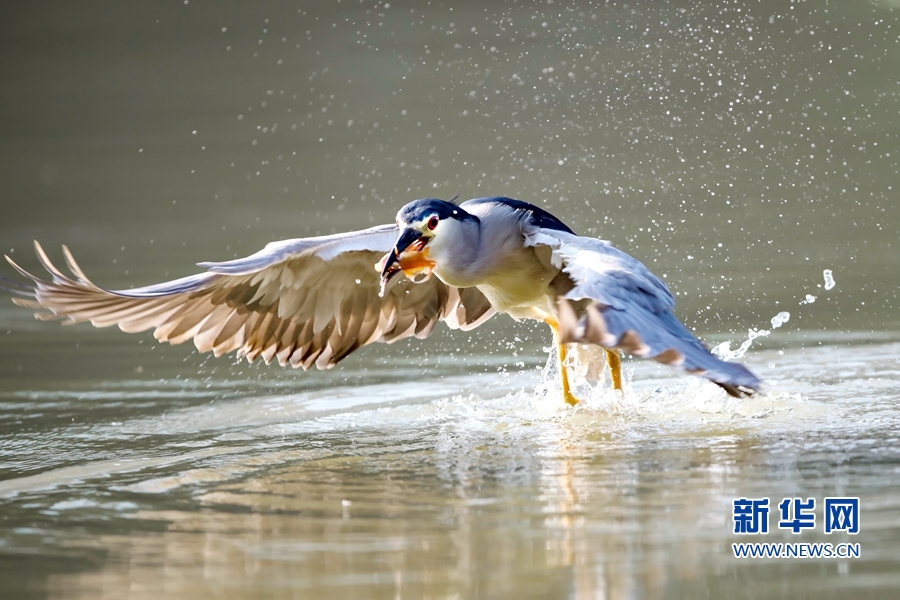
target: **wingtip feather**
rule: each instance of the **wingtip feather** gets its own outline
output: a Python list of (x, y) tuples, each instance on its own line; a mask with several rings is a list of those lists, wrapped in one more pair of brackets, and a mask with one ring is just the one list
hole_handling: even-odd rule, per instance
[(4, 255), (9, 264), (21, 275), (30, 279), (37, 283), (43, 281), (38, 277), (32, 274), (24, 269), (20, 266), (12, 259), (8, 255)]
[(83, 272), (75, 260), (71, 252), (67, 246), (63, 243), (62, 250), (66, 264), (69, 269), (78, 279), (82, 283), (93, 285)]
[(38, 259), (46, 270), (53, 276), (54, 280), (61, 281), (70, 281), (70, 279), (63, 274), (50, 260), (40, 243), (36, 240), (34, 240), (34, 246)]

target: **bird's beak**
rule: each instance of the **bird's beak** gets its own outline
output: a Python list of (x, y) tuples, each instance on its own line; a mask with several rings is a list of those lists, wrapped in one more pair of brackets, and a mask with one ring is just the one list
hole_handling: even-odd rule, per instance
[(435, 262), (428, 260), (428, 252), (424, 245), (416, 242), (428, 241), (421, 232), (414, 229), (405, 229), (401, 233), (392, 251), (387, 254), (377, 266), (381, 266), (381, 279), (383, 284), (387, 283), (391, 278), (402, 270), (406, 275), (412, 279), (426, 271), (429, 278)]

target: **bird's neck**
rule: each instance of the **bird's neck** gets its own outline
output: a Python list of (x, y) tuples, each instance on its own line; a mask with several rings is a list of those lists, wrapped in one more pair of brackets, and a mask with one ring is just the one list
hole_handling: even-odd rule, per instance
[(481, 225), (479, 221), (474, 219), (448, 221), (447, 225), (452, 226), (457, 231), (449, 231), (447, 235), (440, 236), (433, 241), (430, 256), (437, 263), (434, 272), (444, 283), (456, 287), (471, 287), (480, 283), (478, 268), (478, 259), (482, 244)]

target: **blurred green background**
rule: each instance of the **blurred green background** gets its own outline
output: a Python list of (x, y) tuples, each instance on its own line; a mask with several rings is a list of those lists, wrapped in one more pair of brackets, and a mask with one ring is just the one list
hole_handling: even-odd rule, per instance
[[(7, 2), (0, 30), (0, 246), (31, 267), (30, 241), (39, 238), (49, 249), (66, 242), (98, 284), (127, 287), (194, 272), (193, 262), (249, 254), (270, 240), (336, 232), (392, 221), (397, 208), (416, 197), (507, 195), (542, 205), (583, 233), (607, 238), (645, 262), (678, 292), (681, 317), (701, 332), (730, 332), (765, 326), (779, 310), (791, 311), (793, 329), (878, 331), (898, 327), (898, 188), (900, 23), (891, 4), (866, 2), (602, 3), (576, 2), (205, 2)], [(823, 270), (832, 268), (838, 287), (827, 295), (821, 289)], [(802, 303), (807, 292), (818, 298), (814, 306)]]

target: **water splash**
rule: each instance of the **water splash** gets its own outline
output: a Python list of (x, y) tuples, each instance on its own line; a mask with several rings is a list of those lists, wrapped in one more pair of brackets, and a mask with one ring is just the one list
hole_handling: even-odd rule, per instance
[[(623, 373), (624, 392), (613, 391), (607, 378), (600, 381), (587, 380), (575, 369), (569, 366), (569, 378), (573, 393), (582, 400), (574, 410), (563, 403), (559, 389), (559, 376), (555, 354), (548, 347), (548, 361), (532, 394), (526, 391), (510, 395), (506, 400), (509, 404), (504, 410), (528, 415), (528, 424), (556, 422), (568, 426), (583, 427), (591, 431), (629, 430), (636, 424), (692, 429), (712, 423), (746, 422), (751, 419), (766, 419), (776, 416), (809, 414), (814, 408), (805, 406), (802, 396), (781, 391), (761, 392), (750, 398), (737, 399), (723, 394), (721, 390), (701, 377), (677, 377), (650, 387), (643, 385), (633, 386), (634, 368), (625, 369)], [(649, 368), (644, 364), (639, 381), (643, 384), (648, 383)], [(768, 335), (769, 331), (751, 331), (752, 338)]]
[(776, 316), (771, 319), (772, 328), (775, 329), (780, 327), (788, 321), (790, 317), (790, 313), (785, 311), (781, 311)]
[(830, 290), (836, 286), (835, 282), (832, 275), (832, 270), (826, 268), (823, 272), (824, 282), (825, 280), (824, 289), (826, 290)]
[[(730, 347), (730, 342), (726, 341), (719, 344), (711, 349), (711, 353), (724, 361), (740, 359), (745, 355), (756, 338), (768, 336), (771, 332), (768, 330), (760, 330), (750, 329), (748, 332), (748, 338), (736, 350), (732, 351)], [(775, 320), (773, 317), (773, 326)], [(780, 324), (774, 327), (780, 326)]]
[[(755, 339), (770, 335), (771, 330), (762, 330), (750, 329), (746, 340), (736, 350), (732, 351), (728, 341), (721, 343), (711, 349), (711, 353), (724, 361), (740, 359), (746, 354)], [(790, 312), (782, 311), (771, 319), (772, 329), (776, 329), (780, 327), (790, 319)]]

